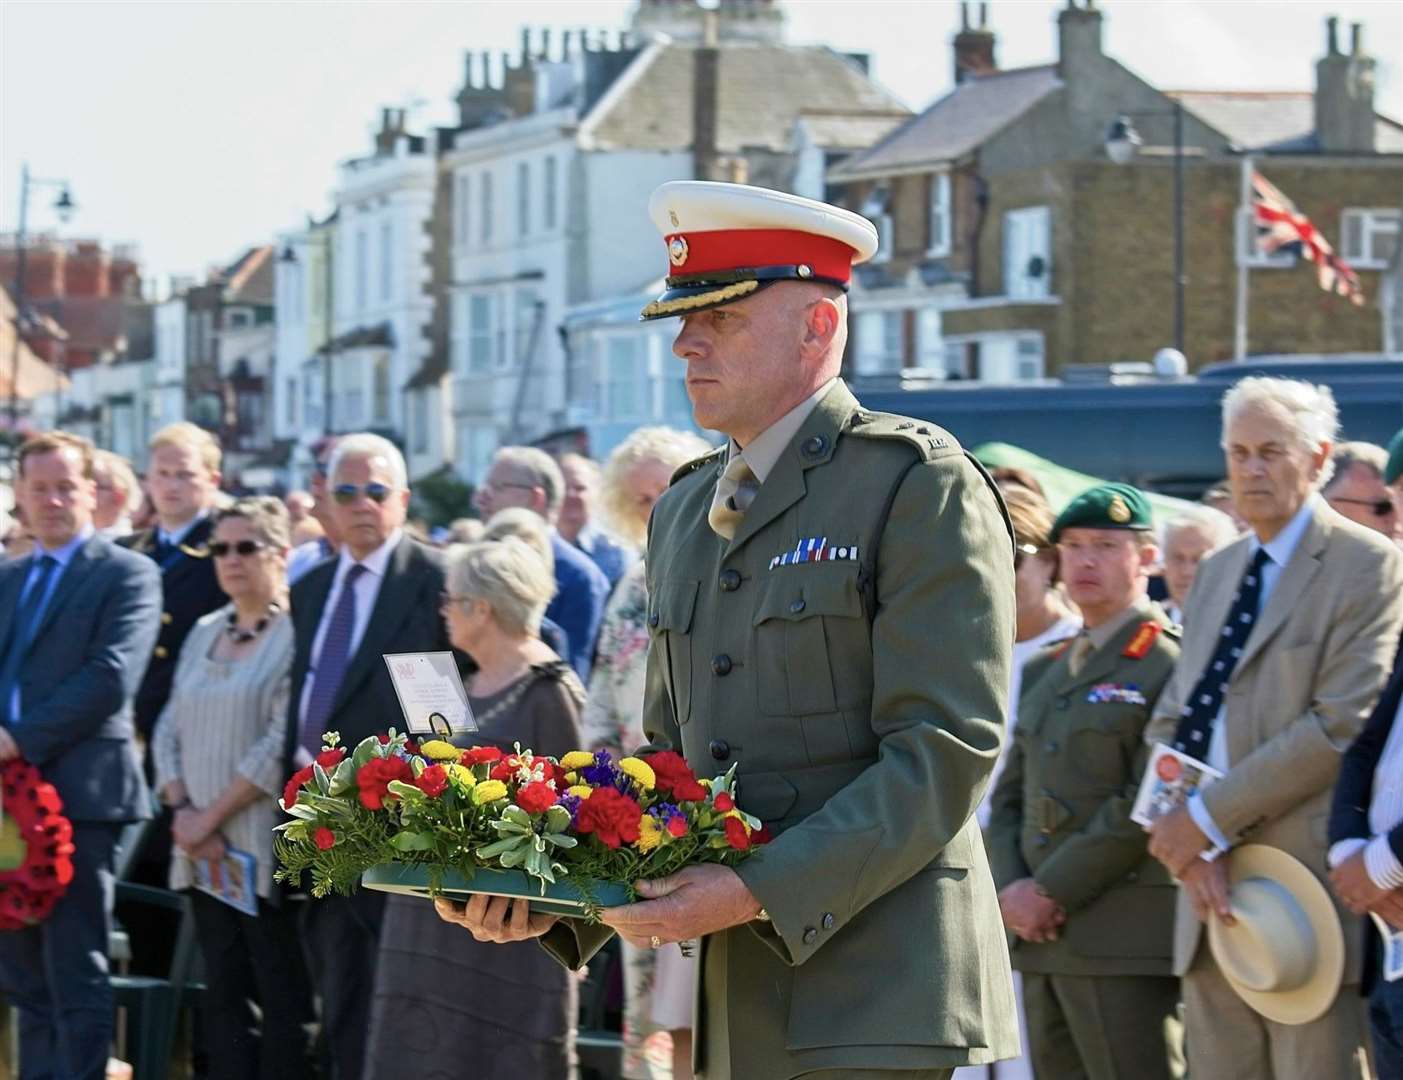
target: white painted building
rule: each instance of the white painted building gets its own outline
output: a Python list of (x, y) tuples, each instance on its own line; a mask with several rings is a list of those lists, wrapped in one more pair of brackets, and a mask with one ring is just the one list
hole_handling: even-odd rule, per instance
[(154, 368), (150, 407), (153, 423), (156, 428), (184, 419), (187, 316), (186, 304), (182, 293), (154, 305)]

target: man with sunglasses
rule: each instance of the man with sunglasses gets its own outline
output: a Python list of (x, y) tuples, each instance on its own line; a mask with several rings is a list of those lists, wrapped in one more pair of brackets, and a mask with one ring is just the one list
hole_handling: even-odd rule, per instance
[(308, 485), (313, 501), (311, 515), (322, 528), (323, 536), (297, 546), (290, 555), (287, 568), (289, 586), (294, 584), (316, 565), (338, 553), (341, 545), (340, 533), (333, 512), (327, 482), (328, 464), (339, 440), (333, 434), (319, 440), (312, 449), (315, 461)]
[[(331, 500), (328, 514), (343, 542), (336, 557), (319, 563), (291, 588), (295, 642), (285, 760), (287, 774), (310, 761), (320, 748), (323, 732), (337, 731), (346, 747), (405, 723), (382, 655), (389, 653), (443, 652), (452, 649), (438, 604), (446, 583), (441, 554), (403, 534), (410, 496), (404, 459), (394, 444), (377, 435), (362, 433), (342, 436), (330, 458), (326, 484)], [(309, 967), (322, 1002), (324, 1045), (330, 1076), (336, 1080), (359, 1077), (385, 896), (363, 889), (350, 897), (330, 897), (307, 905), (302, 923)]]
[(1341, 443), (1332, 453), (1334, 472), (1323, 492), (1326, 502), (1338, 513), (1397, 542), (1403, 540), (1403, 517), (1396, 498), (1385, 479), (1390, 455), (1384, 448), (1367, 442), (1356, 441)]

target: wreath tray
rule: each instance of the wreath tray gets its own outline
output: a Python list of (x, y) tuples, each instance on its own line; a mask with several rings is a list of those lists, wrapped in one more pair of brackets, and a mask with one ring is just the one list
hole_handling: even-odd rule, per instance
[[(451, 899), (460, 900), (475, 894), (529, 899), (531, 911), (564, 916), (584, 916), (591, 905), (584, 890), (570, 880), (542, 883), (517, 870), (477, 869), (469, 879), (455, 870), (440, 869), (438, 891)], [(372, 866), (363, 873), (361, 883), (366, 888), (392, 893), (429, 897), (432, 891), (429, 868), (422, 864), (391, 862)], [(630, 903), (633, 899), (626, 886), (612, 882), (594, 881), (587, 887), (595, 906), (608, 907)]]

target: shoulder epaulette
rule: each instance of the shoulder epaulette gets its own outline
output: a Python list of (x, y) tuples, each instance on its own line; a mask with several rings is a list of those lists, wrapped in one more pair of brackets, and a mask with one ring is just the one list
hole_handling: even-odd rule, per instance
[(678, 468), (672, 475), (668, 485), (671, 486), (687, 476), (718, 460), (718, 458), (726, 452), (726, 446), (724, 445), (686, 463)]
[(1122, 653), (1123, 657), (1134, 659), (1142, 659), (1147, 655), (1164, 628), (1159, 622), (1152, 620), (1145, 620), (1139, 627)]
[(848, 426), (848, 433), (859, 437), (898, 440), (912, 446), (925, 461), (963, 453), (962, 449), (955, 437), (935, 424), (895, 414), (859, 410), (853, 413)]

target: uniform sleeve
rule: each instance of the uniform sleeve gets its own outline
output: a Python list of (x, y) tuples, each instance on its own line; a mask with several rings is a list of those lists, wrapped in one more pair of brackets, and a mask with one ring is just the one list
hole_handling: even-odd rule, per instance
[[(737, 872), (771, 917), (774, 934), (764, 937), (788, 964), (802, 964), (867, 906), (931, 863), (965, 826), (976, 810), (998, 757), (1005, 723), (1014, 625), (1013, 572), (1009, 534), (995, 496), (976, 467), (960, 454), (911, 466), (902, 479), (878, 547), (876, 565), (878, 606), (872, 626), (873, 674), (872, 728), (879, 741), (878, 760), (816, 811), (737, 867)], [(652, 720), (666, 729), (664, 716)], [(821, 925), (823, 933), (804, 933)]]
[(1022, 856), (1021, 835), (1024, 812), (1023, 797), (1024, 771), (1023, 741), (1015, 733), (1011, 738), (1004, 766), (991, 798), (990, 817), (985, 836), (991, 871), (996, 889), (1001, 890), (1014, 881), (1030, 876), (1031, 872)]

